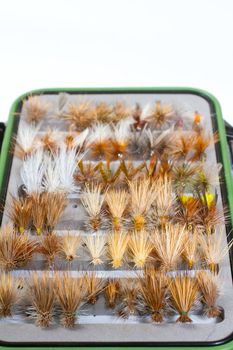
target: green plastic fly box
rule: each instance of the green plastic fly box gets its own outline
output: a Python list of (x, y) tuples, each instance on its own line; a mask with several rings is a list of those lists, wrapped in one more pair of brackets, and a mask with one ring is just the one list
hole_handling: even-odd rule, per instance
[(0, 339), (2, 347), (109, 347), (200, 347), (208, 346), (229, 349), (233, 348), (233, 296), (231, 246), (231, 229), (233, 210), (233, 193), (229, 152), (220, 107), (216, 99), (204, 91), (186, 88), (116, 88), (110, 89), (47, 89), (30, 92), (18, 98), (11, 108), (2, 145), (0, 171), (1, 202), (0, 263)]

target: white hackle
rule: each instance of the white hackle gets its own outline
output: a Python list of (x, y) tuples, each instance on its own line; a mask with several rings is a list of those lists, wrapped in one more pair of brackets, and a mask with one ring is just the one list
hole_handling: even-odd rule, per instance
[(159, 135), (157, 130), (152, 131), (151, 129), (145, 129), (145, 133), (147, 137), (151, 148), (155, 148), (161, 142), (165, 140), (171, 132), (173, 132), (174, 127), (173, 126), (169, 129), (162, 131)]
[(37, 140), (38, 132), (40, 128), (40, 124), (35, 125), (34, 123), (29, 124), (22, 120), (20, 123), (18, 130), (17, 137), (17, 145), (23, 153), (27, 154), (32, 153), (32, 151), (37, 149), (40, 145), (39, 140)]
[(92, 128), (89, 137), (89, 145), (91, 145), (93, 143), (102, 143), (111, 138), (112, 134), (112, 131), (109, 125), (108, 124), (96, 123)]
[(39, 149), (31, 155), (26, 157), (23, 162), (20, 172), (20, 175), (23, 183), (28, 194), (37, 193), (39, 193), (43, 191), (42, 181), (44, 173), (43, 153), (42, 149)]
[(45, 159), (45, 169), (43, 181), (43, 186), (45, 191), (48, 192), (55, 192), (60, 191), (61, 186), (60, 179), (60, 169), (58, 168), (58, 164), (51, 158), (52, 157), (48, 155)]
[(78, 153), (77, 152), (76, 148), (68, 149), (67, 149), (65, 145), (62, 145), (57, 153), (54, 158), (55, 166), (54, 170), (56, 168), (58, 172), (59, 170), (60, 184), (59, 189), (64, 192), (69, 193), (76, 192), (77, 188), (75, 183), (74, 174), (77, 168), (78, 163), (82, 159), (83, 155)]
[(105, 235), (97, 234), (93, 235), (88, 235), (85, 240), (84, 242), (85, 242), (88, 252), (91, 258), (91, 263), (94, 265), (99, 265), (103, 263), (103, 257), (106, 251), (106, 239)]
[(89, 128), (87, 128), (84, 130), (73, 138), (73, 146), (74, 148), (78, 148), (79, 149), (83, 147), (89, 133)]
[(132, 121), (125, 120), (121, 120), (123, 121), (119, 121), (116, 125), (113, 125), (114, 131), (114, 138), (117, 142), (121, 144), (125, 144), (129, 139), (130, 131), (130, 122)]
[(199, 239), (200, 246), (203, 253), (205, 262), (210, 266), (217, 265), (221, 262), (228, 253), (233, 244), (233, 238), (229, 243), (225, 242), (225, 235), (224, 228), (219, 228), (219, 230), (215, 230), (212, 234), (204, 235), (205, 234), (200, 234)]
[(106, 196), (101, 194), (102, 189), (101, 185), (87, 184), (85, 190), (82, 195), (81, 200), (82, 203), (89, 216), (93, 217), (98, 216), (101, 212), (102, 207)]
[(142, 108), (142, 112), (140, 118), (141, 116), (141, 120), (145, 119), (149, 116), (147, 115), (150, 114), (151, 106), (149, 103), (147, 104)]

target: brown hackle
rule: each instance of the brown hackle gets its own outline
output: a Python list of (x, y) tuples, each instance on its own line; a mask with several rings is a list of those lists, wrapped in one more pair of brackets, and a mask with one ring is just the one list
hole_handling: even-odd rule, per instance
[(118, 279), (109, 279), (104, 289), (105, 297), (107, 306), (110, 308), (115, 308), (118, 297), (119, 297), (120, 283)]
[(14, 226), (15, 230), (21, 234), (23, 234), (28, 227), (31, 219), (32, 211), (32, 202), (31, 198), (28, 197), (24, 198), (17, 198), (12, 196), (10, 205), (7, 209), (7, 214)]
[(21, 295), (21, 291), (19, 288), (19, 281), (16, 277), (15, 279), (11, 273), (0, 272), (0, 316), (3, 317), (7, 317), (12, 316), (12, 312), (15, 305), (19, 302)]
[(139, 277), (139, 293), (141, 301), (140, 305), (143, 313), (150, 314), (152, 321), (156, 323), (162, 323), (164, 318), (165, 309), (167, 305), (167, 279), (166, 275), (157, 271), (154, 267), (149, 269), (145, 269), (143, 276)]
[(55, 227), (59, 221), (68, 203), (66, 194), (63, 192), (49, 192), (44, 194), (45, 207), (46, 206), (47, 208), (45, 221), (46, 219), (46, 230), (49, 232), (53, 231)]
[(55, 258), (60, 252), (61, 243), (62, 237), (57, 235), (55, 232), (53, 232), (46, 235), (41, 236), (40, 243), (39, 242), (38, 252), (43, 255), (44, 255), (49, 265), (50, 266), (52, 266), (54, 264), (54, 260)]
[(211, 318), (220, 316), (222, 312), (219, 306), (217, 306), (217, 302), (218, 298), (220, 295), (220, 291), (219, 280), (218, 276), (203, 270), (197, 273), (197, 279), (199, 287), (201, 294), (201, 301), (203, 302), (204, 306), (204, 311), (207, 316)]
[(148, 122), (156, 128), (160, 128), (165, 125), (168, 125), (171, 120), (172, 117), (174, 112), (172, 106), (168, 105), (163, 105), (162, 106), (161, 101), (156, 101), (155, 105), (153, 107), (146, 118), (147, 123)]
[(86, 289), (86, 301), (91, 304), (95, 304), (97, 300), (99, 294), (103, 291), (104, 287), (104, 280), (98, 277), (97, 276), (96, 272), (92, 271), (88, 271), (84, 273), (83, 278), (84, 285)]
[(42, 232), (45, 227), (46, 218), (46, 214), (48, 209), (46, 201), (46, 195), (43, 193), (36, 193), (32, 195), (32, 223), (35, 229), (37, 235), (40, 236)]
[(76, 104), (69, 104), (67, 114), (63, 114), (63, 118), (69, 122), (71, 126), (74, 130), (81, 131), (86, 128), (88, 127), (94, 122), (95, 118), (95, 112), (93, 108), (89, 102), (83, 102)]
[(29, 282), (28, 289), (28, 293), (29, 299), (36, 313), (36, 325), (43, 328), (46, 328), (50, 326), (53, 320), (53, 309), (55, 301), (55, 295), (54, 280), (49, 276), (49, 272), (43, 272), (40, 277), (37, 272), (33, 272), (30, 277)]
[(30, 123), (39, 123), (48, 113), (50, 108), (50, 104), (46, 102), (42, 101), (41, 97), (39, 96), (29, 96), (27, 100), (25, 100), (23, 106), (25, 109), (26, 120)]
[(127, 319), (132, 315), (136, 314), (137, 310), (137, 303), (138, 287), (138, 283), (131, 279), (124, 279), (126, 280), (121, 280), (120, 289), (120, 293), (119, 297), (120, 301), (118, 308), (118, 314), (121, 318), (126, 319)]
[(9, 226), (6, 226), (1, 229), (0, 236), (0, 265), (2, 269), (8, 270), (17, 268), (26, 265), (32, 258), (34, 252), (36, 251), (38, 244), (35, 240), (31, 239), (28, 235), (24, 234), (25, 235), (18, 235), (14, 230), (14, 229)]
[(196, 278), (192, 277), (187, 274), (182, 275), (177, 275), (173, 278), (171, 278), (168, 284), (168, 288), (170, 293), (172, 305), (180, 315), (176, 321), (176, 322), (187, 323), (193, 322), (189, 316), (189, 313), (198, 299), (198, 284)]
[(68, 273), (66, 272), (61, 274), (57, 274), (55, 280), (55, 284), (56, 288), (55, 292), (60, 306), (62, 310), (62, 317), (61, 321), (63, 326), (67, 328), (73, 328), (77, 320), (77, 313), (80, 307), (84, 297), (85, 291), (83, 277), (74, 278)]

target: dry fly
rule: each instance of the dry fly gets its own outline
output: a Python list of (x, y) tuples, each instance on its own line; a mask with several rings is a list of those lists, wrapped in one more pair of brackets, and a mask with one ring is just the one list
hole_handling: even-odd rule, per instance
[(23, 108), (24, 106), (26, 118), (29, 123), (33, 123), (31, 122), (37, 123), (41, 122), (42, 119), (45, 118), (48, 113), (50, 108), (50, 104), (43, 101), (42, 100), (40, 96), (29, 96), (27, 100), (24, 101)]
[(228, 253), (229, 249), (231, 248), (233, 244), (233, 240), (229, 240), (231, 241), (229, 243), (225, 243), (224, 238), (224, 231), (223, 229), (219, 231), (221, 232), (216, 232), (216, 230), (211, 234), (200, 234), (199, 236), (199, 240), (201, 251), (205, 264), (207, 265), (211, 272), (216, 273), (218, 272), (219, 265), (220, 263)]
[[(127, 181), (133, 182), (138, 176), (139, 179), (141, 174), (142, 176), (142, 171), (145, 167), (146, 166), (146, 162), (143, 161), (138, 164), (138, 165), (136, 164), (132, 161), (128, 161), (122, 160), (120, 166), (120, 168), (125, 177), (125, 181), (127, 184)], [(141, 182), (143, 180), (142, 178)]]
[(188, 231), (192, 232), (196, 226), (200, 224), (200, 215), (199, 215), (201, 211), (200, 203), (199, 199), (195, 198), (192, 196), (188, 196), (182, 195), (179, 199), (180, 204), (176, 214), (176, 220), (179, 224), (184, 225), (185, 225)]
[(148, 106), (147, 106), (142, 109), (141, 106), (137, 103), (133, 111), (132, 116), (134, 120), (134, 122), (131, 127), (133, 131), (143, 131), (146, 127), (148, 123), (147, 122), (145, 119), (147, 111), (148, 111)]
[(195, 133), (177, 131), (174, 135), (174, 141), (170, 144), (169, 153), (172, 158), (176, 160), (187, 160), (190, 156), (190, 154), (192, 150), (195, 136)]
[(88, 271), (87, 273), (86, 271), (83, 277), (83, 281), (86, 289), (86, 301), (91, 304), (95, 304), (97, 300), (98, 295), (103, 291), (104, 287), (104, 283), (102, 279), (98, 277), (97, 276), (95, 272)]
[(100, 185), (95, 185), (92, 183), (91, 185), (87, 184), (83, 193), (82, 194), (81, 201), (89, 217), (89, 227), (94, 231), (96, 231), (100, 229), (101, 225), (101, 220), (102, 208), (105, 197), (101, 192), (102, 188)]
[(195, 111), (194, 113), (193, 120), (193, 124), (192, 128), (198, 132), (200, 129), (200, 125), (202, 118), (202, 117), (198, 111)]
[(183, 195), (185, 191), (188, 191), (193, 190), (194, 187), (197, 183), (198, 175), (201, 170), (200, 166), (194, 163), (188, 162), (184, 162), (184, 163), (176, 165), (173, 166), (172, 171), (172, 183), (177, 194), (179, 195)]
[(101, 177), (99, 173), (98, 172), (98, 163), (97, 165), (94, 163), (90, 161), (89, 162), (80, 160), (79, 164), (78, 165), (78, 169), (74, 176), (75, 179), (79, 185), (84, 186), (89, 183), (94, 182), (92, 183), (97, 183), (101, 181)]
[(82, 131), (83, 132), (74, 133), (70, 132), (65, 136), (64, 141), (63, 141), (66, 146), (68, 150), (74, 149), (75, 148), (80, 152), (85, 150), (85, 145), (89, 132), (89, 128), (87, 128)]
[(105, 295), (106, 303), (109, 308), (115, 308), (118, 297), (119, 297), (120, 283), (118, 279), (109, 279), (107, 283), (104, 290)]
[(174, 215), (174, 210), (173, 206), (174, 202), (173, 195), (172, 183), (170, 178), (166, 175), (164, 177), (160, 177), (156, 182), (155, 188), (157, 189), (155, 191), (156, 195), (154, 204), (155, 210), (155, 221), (163, 228), (169, 220), (171, 216), (171, 214)]
[(127, 153), (127, 148), (129, 144), (130, 138), (130, 133), (129, 122), (127, 121), (122, 120), (115, 125), (113, 126), (114, 130), (113, 135), (111, 139), (111, 159), (114, 160), (125, 158), (128, 152)]
[(111, 186), (120, 184), (121, 182), (120, 176), (122, 171), (121, 164), (116, 167), (111, 165), (113, 164), (109, 161), (103, 162), (102, 161), (98, 163), (96, 167), (99, 176), (98, 181), (102, 183), (104, 187), (102, 188), (107, 189)]
[(40, 139), (41, 146), (43, 147), (44, 151), (50, 153), (55, 154), (55, 153), (58, 149), (60, 140), (59, 140), (58, 136), (59, 134), (59, 130), (48, 129), (43, 135)]
[(146, 231), (142, 230), (141, 232), (133, 232), (130, 236), (129, 245), (129, 249), (130, 257), (132, 258), (135, 267), (140, 268), (144, 267), (146, 263), (153, 248), (153, 245)]
[[(136, 161), (141, 158), (141, 159), (145, 159), (149, 158), (152, 153), (150, 143), (147, 137), (145, 137), (147, 134), (147, 129), (140, 130), (142, 131), (131, 130), (128, 147), (127, 148), (129, 156), (128, 158), (129, 158)], [(132, 129), (132, 125), (131, 124), (131, 129)]]
[(129, 240), (129, 238), (128, 234), (121, 231), (115, 231), (111, 233), (110, 232), (108, 239), (108, 251), (111, 262), (112, 267), (116, 269), (122, 266), (123, 262), (124, 255), (125, 255)]
[(30, 222), (32, 211), (32, 201), (30, 197), (22, 198), (18, 198), (12, 197), (12, 200), (9, 209), (7, 209), (7, 213), (10, 219), (13, 223), (15, 230), (20, 233), (23, 234), (28, 227)]
[(59, 253), (66, 261), (71, 262), (76, 258), (77, 258), (77, 251), (81, 243), (81, 236), (79, 235), (72, 235), (68, 232), (66, 235), (62, 236), (60, 241), (59, 248)]
[(164, 126), (166, 126), (169, 124), (174, 113), (172, 106), (168, 105), (164, 105), (164, 107), (161, 103), (161, 101), (156, 101), (155, 105), (154, 106), (149, 112), (149, 113), (146, 118), (147, 123), (148, 122), (157, 129), (159, 129)]
[(166, 224), (164, 231), (155, 230), (151, 233), (151, 237), (156, 253), (158, 259), (161, 264), (161, 268), (165, 271), (175, 270), (182, 253), (184, 252), (185, 227), (178, 225)]
[(32, 258), (33, 254), (36, 250), (38, 244), (35, 240), (31, 240), (26, 234), (22, 235), (18, 235), (11, 227), (6, 226), (1, 229), (0, 238), (0, 265), (2, 269), (8, 270), (16, 268), (22, 266), (26, 265)]
[(134, 229), (138, 231), (142, 230), (145, 227), (147, 215), (151, 207), (157, 196), (157, 188), (156, 183), (151, 184), (149, 179), (139, 179), (135, 181), (131, 181), (128, 183), (131, 196), (131, 209), (134, 225)]
[[(77, 165), (82, 158), (83, 154), (78, 153), (76, 148), (71, 149), (67, 149), (66, 144), (61, 144), (59, 151), (55, 154), (54, 159), (54, 168), (53, 172), (57, 183), (57, 175), (59, 181), (57, 190), (68, 193), (76, 192), (77, 188), (75, 182), (74, 175), (77, 169)], [(50, 179), (50, 183), (53, 184), (53, 179)]]
[(188, 232), (186, 232), (184, 240), (185, 242), (184, 249), (182, 255), (183, 258), (187, 264), (189, 269), (193, 269), (194, 265), (199, 261), (199, 255), (198, 248), (199, 240), (198, 233), (196, 230), (192, 233)]
[(163, 322), (163, 320), (166, 304), (167, 306), (167, 277), (163, 274), (159, 272), (152, 268), (153, 269), (145, 269), (143, 277), (139, 277), (139, 293), (141, 301), (140, 305), (143, 313), (149, 314), (154, 322), (159, 323)]
[(14, 278), (10, 273), (1, 272), (0, 277), (0, 315), (1, 317), (5, 317), (12, 316), (12, 310), (16, 304), (17, 304), (20, 299), (20, 297), (19, 280)]
[(138, 288), (138, 284), (134, 282), (136, 281), (131, 279), (126, 279), (120, 286), (120, 302), (118, 308), (118, 315), (123, 318), (126, 319), (130, 317), (128, 316), (134, 315), (137, 311), (137, 302)]
[(196, 278), (191, 277), (186, 274), (182, 275), (177, 275), (171, 279), (168, 285), (171, 297), (171, 301), (174, 307), (179, 314), (179, 318), (175, 321), (183, 323), (192, 322), (191, 318), (189, 317), (189, 313), (193, 307), (198, 298), (198, 284)]
[(40, 148), (33, 153), (29, 156), (25, 157), (25, 158), (22, 163), (22, 166), (20, 170), (20, 174), (25, 192), (30, 196), (43, 191), (42, 181), (43, 179), (45, 166), (44, 161), (44, 154), (43, 150)]
[(98, 122), (105, 123), (109, 123), (111, 118), (112, 108), (111, 106), (104, 102), (101, 102), (97, 103), (94, 109), (95, 117), (95, 118)]
[(32, 306), (36, 313), (36, 325), (45, 328), (49, 327), (53, 319), (53, 309), (55, 301), (55, 295), (54, 280), (50, 277), (48, 272), (43, 272), (41, 277), (35, 272), (33, 272), (30, 277), (28, 289), (29, 296)]
[(90, 159), (103, 159), (101, 158), (108, 160), (111, 156), (111, 142), (110, 142), (112, 134), (112, 130), (108, 124), (96, 123), (92, 128), (90, 133), (88, 145), (90, 146)]
[(105, 235), (97, 234), (93, 234), (95, 235), (88, 235), (84, 240), (86, 247), (91, 259), (91, 263), (94, 265), (99, 265), (103, 263), (103, 258), (106, 252), (106, 239)]
[(46, 198), (44, 193), (40, 194), (41, 193), (37, 193), (32, 196), (32, 223), (36, 231), (37, 236), (41, 235), (42, 232), (45, 226), (46, 214), (48, 209), (46, 201)]
[(115, 189), (108, 191), (106, 195), (106, 202), (108, 206), (109, 214), (110, 212), (112, 222), (112, 226), (114, 230), (118, 231), (121, 229), (123, 216), (126, 210), (127, 205), (129, 200), (129, 196), (127, 192), (124, 190), (113, 190)]
[(191, 158), (190, 160), (193, 161), (198, 161), (204, 159), (205, 159), (206, 155), (205, 153), (207, 148), (211, 145), (212, 145), (218, 141), (218, 136), (216, 132), (213, 136), (206, 134), (203, 132), (200, 133), (195, 133), (195, 137), (193, 141), (193, 147), (194, 153)]
[(62, 273), (64, 274), (57, 275), (55, 280), (56, 292), (59, 304), (62, 310), (62, 325), (67, 328), (73, 328), (77, 320), (77, 311), (79, 310), (82, 301), (84, 297), (85, 290), (83, 278), (73, 278), (67, 273)]
[(217, 225), (221, 225), (225, 223), (225, 219), (227, 222), (228, 218), (228, 212), (226, 208), (221, 209), (217, 207), (215, 202), (211, 201), (208, 198), (206, 193), (202, 199), (202, 205), (201, 209), (199, 213), (200, 219), (200, 223), (203, 227), (207, 234), (212, 232)]
[(14, 139), (16, 143), (15, 155), (20, 158), (23, 159), (28, 156), (30, 156), (39, 146), (40, 148), (40, 144), (38, 140), (38, 133), (40, 125), (39, 126), (34, 124), (29, 124), (22, 120), (21, 119), (19, 126), (17, 134)]
[(111, 121), (114, 123), (116, 123), (127, 118), (128, 117), (132, 114), (132, 110), (130, 107), (126, 106), (124, 102), (120, 101), (118, 101), (113, 105), (112, 110), (111, 117)]
[[(204, 194), (210, 192), (214, 187), (218, 186), (221, 181), (221, 177), (220, 172), (222, 168), (222, 164), (218, 162), (217, 166), (217, 168), (215, 164), (207, 164), (209, 165), (205, 167), (203, 166), (201, 167), (197, 174), (196, 185), (200, 192)], [(213, 170), (214, 166), (216, 170), (214, 172)]]
[(216, 305), (217, 301), (218, 298), (220, 294), (220, 290), (218, 276), (203, 270), (204, 271), (199, 271), (197, 274), (197, 279), (200, 291), (201, 291), (201, 301), (203, 302), (204, 306), (204, 311), (208, 318), (209, 317), (217, 317), (221, 315), (221, 308)]
[(51, 266), (52, 266), (54, 262), (55, 257), (60, 253), (61, 239), (61, 237), (57, 235), (55, 234), (57, 233), (52, 232), (52, 233), (45, 235), (41, 237), (40, 244), (38, 248), (38, 252), (44, 255), (50, 267)]
[(95, 112), (93, 108), (89, 102), (82, 102), (77, 105), (75, 104), (70, 104), (68, 107), (68, 112), (67, 114), (63, 114), (63, 118), (69, 122), (74, 129), (74, 130), (81, 131), (91, 125), (95, 119)]
[(66, 194), (63, 192), (49, 192), (45, 194), (44, 193), (44, 198), (46, 209), (47, 207), (46, 214), (46, 228), (48, 232), (49, 232), (53, 231), (65, 209), (68, 203)]

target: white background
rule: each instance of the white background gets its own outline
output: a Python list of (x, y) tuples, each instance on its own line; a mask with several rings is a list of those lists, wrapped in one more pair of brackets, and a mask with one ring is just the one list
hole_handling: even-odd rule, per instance
[(209, 91), (218, 98), (222, 106), (224, 117), (233, 124), (233, 0), (81, 0), (0, 0), (0, 120), (7, 120), (9, 108), (16, 97), (29, 90), (48, 87), (92, 87), (167, 86), (187, 86), (201, 88)]

